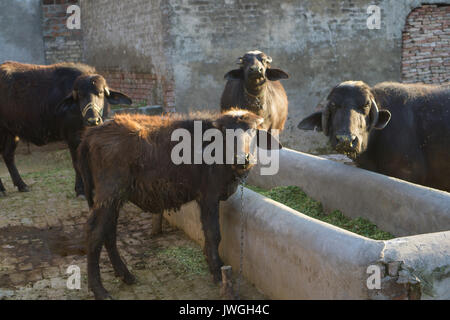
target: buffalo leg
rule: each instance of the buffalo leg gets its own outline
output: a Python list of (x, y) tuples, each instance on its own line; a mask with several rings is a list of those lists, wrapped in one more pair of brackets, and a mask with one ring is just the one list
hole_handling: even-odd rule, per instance
[(151, 235), (157, 235), (162, 233), (162, 222), (163, 214), (161, 213), (153, 213), (152, 216), (152, 224)]
[(209, 268), (215, 282), (221, 281), (221, 271), (220, 269), (223, 263), (219, 256), (218, 250), (219, 244), (221, 240), (219, 220), (219, 200), (215, 201), (204, 201), (200, 203), (201, 213), (201, 217), (202, 227), (204, 232), (205, 238), (205, 245), (204, 250)]
[(78, 169), (77, 160), (77, 150), (78, 144), (74, 143), (69, 143), (69, 148), (72, 160), (72, 162), (75, 172), (76, 176), (75, 181), (75, 188), (76, 196), (83, 196), (85, 195), (83, 182), (82, 179), (81, 175)]
[(103, 286), (101, 280), (99, 262), (100, 255), (104, 241), (105, 241), (107, 231), (111, 229), (114, 211), (112, 208), (102, 208), (104, 207), (92, 210), (91, 216), (89, 218), (87, 224), (87, 258), (88, 280), (88, 286), (90, 290), (92, 290), (96, 299), (104, 299), (111, 298), (108, 292)]
[[(5, 137), (0, 131), (0, 153), (3, 153), (5, 141)], [(5, 196), (6, 194), (6, 190), (3, 184), (1, 178), (0, 181), (0, 196)]]
[(11, 177), (14, 185), (17, 187), (20, 192), (26, 192), (30, 191), (29, 187), (25, 184), (20, 175), (15, 164), (15, 152), (17, 145), (17, 143), (14, 136), (8, 134), (5, 137), (2, 155)]
[(130, 285), (136, 283), (136, 279), (129, 271), (125, 264), (121, 258), (117, 248), (117, 222), (119, 211), (118, 209), (113, 209), (115, 215), (111, 219), (111, 223), (108, 224), (108, 228), (105, 231), (105, 245), (116, 276), (121, 278), (125, 283)]
[(3, 196), (1, 195), (5, 196), (6, 194), (6, 190), (0, 178), (0, 196)]

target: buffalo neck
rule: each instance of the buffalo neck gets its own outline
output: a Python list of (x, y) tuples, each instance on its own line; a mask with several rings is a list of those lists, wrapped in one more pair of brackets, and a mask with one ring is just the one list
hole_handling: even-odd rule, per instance
[(70, 140), (74, 135), (78, 135), (82, 131), (84, 126), (83, 124), (83, 120), (80, 113), (78, 109), (70, 109), (63, 113), (56, 116), (53, 123), (54, 127), (55, 134), (57, 134), (59, 139), (64, 140)]
[(267, 85), (267, 81), (265, 79), (264, 82), (255, 85), (247, 86), (247, 82), (243, 84), (244, 90), (244, 98), (245, 104), (249, 107), (255, 108), (258, 110), (263, 108), (263, 102)]

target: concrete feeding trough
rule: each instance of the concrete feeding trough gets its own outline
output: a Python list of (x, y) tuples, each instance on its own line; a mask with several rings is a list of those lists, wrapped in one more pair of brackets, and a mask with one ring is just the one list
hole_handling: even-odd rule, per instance
[[(220, 253), (225, 263), (231, 265), (236, 273), (239, 269), (241, 219), (244, 219), (245, 234), (244, 239), (243, 275), (268, 297), (274, 299), (450, 299), (450, 194), (302, 153), (283, 148), (280, 153), (280, 170), (276, 176), (260, 176), (258, 167), (253, 168), (247, 183), (268, 189), (278, 186), (298, 186), (311, 197), (321, 202), (326, 210), (340, 210), (350, 217), (364, 217), (398, 237), (387, 241), (378, 241), (366, 238), (312, 218), (245, 188), (242, 195), (239, 190), (227, 201), (221, 203), (220, 218), (222, 237)], [(193, 239), (203, 245), (204, 240), (197, 203), (189, 203), (176, 212), (166, 212), (165, 217), (172, 224), (182, 229)], [(243, 197), (243, 209), (241, 213), (241, 196)]]

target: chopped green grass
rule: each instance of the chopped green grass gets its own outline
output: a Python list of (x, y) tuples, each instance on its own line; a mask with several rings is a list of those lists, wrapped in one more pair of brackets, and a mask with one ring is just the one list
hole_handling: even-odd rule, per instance
[(206, 262), (205, 257), (200, 248), (196, 248), (188, 246), (172, 246), (162, 250), (157, 254), (160, 259), (161, 257), (163, 261), (166, 261), (176, 265), (178, 272), (182, 274), (193, 275), (203, 275), (208, 274), (208, 267)]
[(351, 219), (345, 216), (340, 211), (336, 210), (329, 214), (325, 214), (321, 203), (310, 198), (298, 187), (294, 186), (282, 187), (277, 187), (270, 190), (265, 190), (261, 188), (249, 185), (246, 185), (246, 187), (267, 197), (283, 204), (293, 209), (316, 219), (326, 222), (355, 233), (375, 240), (387, 240), (395, 237), (391, 234), (379, 229), (375, 224), (364, 218), (359, 217), (355, 219)]

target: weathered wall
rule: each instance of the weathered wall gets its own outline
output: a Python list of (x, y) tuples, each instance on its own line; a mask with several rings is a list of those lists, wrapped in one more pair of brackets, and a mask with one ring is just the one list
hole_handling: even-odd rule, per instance
[(13, 60), (22, 62), (42, 64), (46, 61), (44, 59), (41, 23), (41, 9), (40, 0), (11, 0), (7, 1), (0, 1), (0, 64), (7, 60)]
[[(174, 102), (171, 67), (167, 60), (165, 49), (165, 43), (167, 39), (166, 28), (164, 24), (165, 19), (162, 10), (162, 1), (133, 0), (129, 1), (113, 0), (101, 0), (95, 1), (81, 0), (81, 11), (84, 46), (84, 59), (86, 63), (93, 65), (101, 72), (105, 73), (107, 80), (115, 84), (115, 89), (122, 89), (135, 100), (144, 100), (149, 104), (163, 105), (167, 109), (173, 108)], [(128, 75), (142, 80), (137, 87), (151, 91), (146, 96), (141, 92), (134, 92), (128, 88), (125, 79)]]
[(444, 83), (450, 81), (450, 5), (425, 5), (412, 11), (408, 17), (403, 36), (402, 71), (403, 81), (412, 83), (416, 82), (435, 83)]
[[(163, 104), (166, 108), (176, 105), (177, 111), (184, 112), (193, 109), (219, 109), (219, 99), (225, 83), (223, 76), (228, 70), (236, 67), (234, 60), (250, 49), (260, 49), (273, 57), (273, 66), (282, 68), (291, 75), (291, 79), (283, 81), (289, 98), (289, 117), (281, 139), (285, 146), (304, 151), (320, 151), (326, 144), (325, 136), (316, 133), (300, 131), (296, 126), (302, 118), (312, 112), (317, 105), (337, 83), (349, 79), (365, 81), (372, 85), (378, 82), (387, 80), (402, 81), (402, 33), (408, 16), (413, 9), (422, 5), (420, 0), (395, 1), (391, 0), (349, 0), (341, 1), (319, 0), (285, 0), (277, 2), (266, 0), (178, 0), (156, 1), (132, 0), (128, 1), (110, 0), (89, 1), (81, 0), (84, 41), (84, 59), (104, 71), (116, 70), (147, 73), (156, 76), (155, 93), (150, 99), (152, 104)], [(369, 5), (378, 5), (381, 9), (381, 29), (368, 30), (367, 23)], [(431, 0), (426, 3), (450, 3), (450, 0)]]

